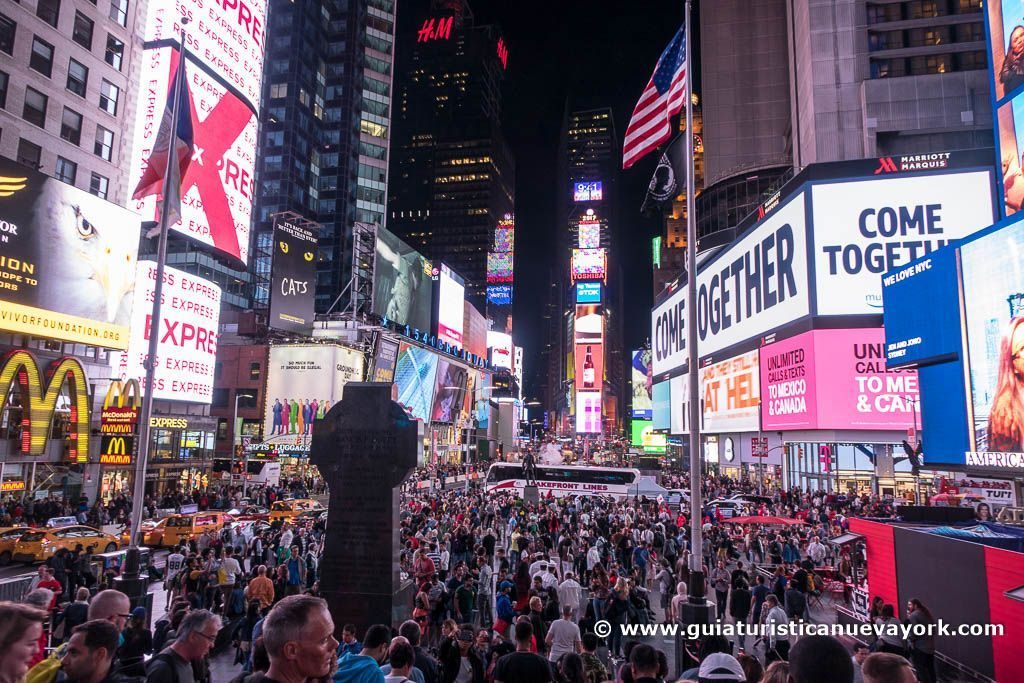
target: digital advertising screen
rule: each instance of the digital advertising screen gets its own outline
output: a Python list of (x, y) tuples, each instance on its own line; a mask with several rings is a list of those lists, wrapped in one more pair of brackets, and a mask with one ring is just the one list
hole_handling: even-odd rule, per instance
[(665, 434), (654, 433), (653, 423), (649, 420), (638, 419), (634, 418), (631, 422), (631, 446), (640, 448), (647, 453), (665, 453), (667, 445), (667, 438)]
[(392, 390), (393, 399), (404, 407), (414, 418), (426, 421), (431, 417), (439, 356), (425, 349), (402, 342), (400, 346), (395, 371), (395, 380)]
[(1004, 215), (1009, 216), (1017, 213), (1024, 204), (1024, 154), (1024, 92), (998, 107), (996, 116), (1001, 162)]
[(437, 367), (437, 381), (431, 415), (431, 422), (450, 423), (457, 423), (464, 405), (468, 384), (468, 377), (467, 370), (454, 362), (440, 358)]
[(323, 418), (335, 403), (342, 399), (345, 383), (363, 381), (364, 355), (358, 351), (331, 344), (305, 344), (301, 345), (275, 345), (270, 347), (269, 355), (264, 424), (264, 442), (282, 444), (309, 445), (314, 424)]
[(600, 304), (602, 301), (602, 283), (598, 282), (579, 282), (575, 284), (576, 300), (576, 304)]
[(990, 63), (994, 77), (994, 96), (997, 101), (1002, 101), (1016, 92), (1024, 82), (1024, 0), (987, 0), (984, 4), (988, 17)]
[(506, 369), (511, 371), (513, 366), (513, 346), (511, 336), (505, 333), (493, 331), (488, 331), (487, 336), (487, 342), (491, 357), (491, 363), (494, 368)]
[(577, 344), (586, 343), (600, 343), (603, 339), (603, 317), (598, 306), (594, 305), (577, 305), (574, 323), (574, 340)]
[(487, 360), (487, 342), (488, 320), (468, 299), (464, 304), (464, 345), (462, 349), (482, 359)]
[(960, 246), (966, 318), (965, 322), (971, 382), (966, 395), (973, 403), (974, 450), (980, 457), (992, 460), (991, 454), (1018, 454), (995, 459), (989, 466), (1024, 466), (1024, 411), (1024, 315), (1024, 223), (1018, 222)]
[(494, 239), (494, 251), (500, 253), (512, 252), (514, 249), (514, 227), (503, 227), (499, 223), (499, 227), (495, 228)]
[(314, 315), (317, 237), (309, 228), (284, 219), (275, 218), (273, 234), (273, 253), (271, 271), (271, 286), (269, 310), (269, 326), (274, 329), (305, 335), (311, 334)]
[(688, 408), (690, 401), (689, 389), (690, 385), (689, 373), (675, 376), (668, 382), (670, 394), (670, 433), (674, 435), (688, 434), (689, 415)]
[(900, 269), (886, 273), (882, 278), (887, 367), (893, 368), (924, 364), (950, 358), (961, 351), (960, 315), (956, 250), (950, 248), (939, 250)]
[[(255, 187), (255, 165), (258, 127), (258, 112), (263, 68), (266, 1), (260, 0), (244, 3), (204, 3), (200, 0), (154, 0), (148, 5), (138, 90), (142, 94), (137, 108), (128, 187), (134, 190), (146, 169), (177, 69), (182, 15), (195, 19), (186, 26), (186, 89), (191, 112), (194, 146), (193, 159), (181, 179), (181, 220), (171, 228), (216, 249), (247, 266), (251, 218)], [(146, 220), (159, 220), (156, 194), (129, 203)]]
[(921, 423), (918, 411), (920, 392), (917, 372), (913, 370), (887, 370), (885, 363), (884, 330), (877, 328), (816, 330), (764, 346), (760, 351), (760, 375), (762, 398), (761, 421), (763, 430), (790, 429), (876, 429), (905, 430)]
[(713, 363), (700, 369), (703, 418), (702, 430), (715, 433), (759, 431), (760, 386), (759, 379), (758, 351), (754, 350), (729, 359)]
[(399, 343), (395, 341), (381, 337), (377, 339), (376, 351), (373, 363), (373, 373), (370, 381), (377, 382), (392, 383), (394, 380), (394, 371), (399, 347)]
[(880, 176), (873, 179), (813, 185), (811, 189), (815, 238), (814, 242), (817, 313), (823, 315), (877, 314), (882, 312), (881, 275), (991, 225), (995, 219), (990, 172), (975, 171), (917, 176)]
[(596, 221), (581, 221), (578, 226), (578, 247), (582, 249), (591, 249), (600, 247), (600, 238), (601, 234), (600, 223)]
[(575, 432), (582, 434), (594, 434), (602, 432), (602, 412), (601, 391), (576, 391), (576, 397)]
[(600, 390), (603, 384), (604, 376), (604, 366), (603, 345), (599, 343), (577, 343), (575, 349), (575, 385), (577, 389), (582, 391), (591, 390)]
[(668, 431), (671, 426), (671, 396), (670, 381), (665, 381), (652, 384), (652, 408), (653, 428), (660, 431)]
[(648, 420), (652, 419), (652, 407), (651, 387), (649, 380), (650, 358), (650, 350), (634, 350), (631, 356), (631, 377), (632, 401), (632, 415), (633, 419)]
[(601, 201), (603, 198), (603, 189), (601, 181), (587, 181), (583, 182), (573, 182), (573, 198), (575, 202)]
[(573, 280), (603, 280), (606, 275), (606, 250), (602, 248), (590, 249), (577, 249), (572, 249), (571, 276)]
[(446, 342), (460, 348), (463, 347), (464, 304), (465, 296), (465, 286), (463, 278), (453, 271), (447, 265), (442, 264), (439, 272), (437, 305), (438, 309), (437, 337), (439, 341)]
[(511, 305), (513, 301), (513, 285), (487, 285), (486, 296), (488, 302), (495, 305), (506, 306)]
[[(165, 265), (160, 325), (161, 331), (157, 349), (158, 365), (154, 379), (154, 398), (208, 404), (212, 401), (218, 339), (221, 290), (215, 283)], [(151, 331), (150, 319), (155, 292), (157, 263), (141, 260), (137, 265), (130, 339), (127, 350), (109, 355), (114, 377), (124, 380), (136, 378), (143, 393), (147, 391), (145, 362), (147, 358)]]
[(433, 286), (431, 278), (432, 267), (429, 261), (390, 232), (382, 228), (377, 228), (375, 257), (373, 313), (401, 325), (407, 325), (411, 328), (426, 331), (431, 329)]
[(487, 283), (490, 284), (511, 282), (513, 279), (513, 264), (514, 260), (512, 252), (500, 253), (492, 252), (488, 252), (487, 257)]
[(10, 160), (0, 157), (0, 330), (119, 350), (127, 348), (137, 274), (137, 254), (140, 231), (139, 215)]

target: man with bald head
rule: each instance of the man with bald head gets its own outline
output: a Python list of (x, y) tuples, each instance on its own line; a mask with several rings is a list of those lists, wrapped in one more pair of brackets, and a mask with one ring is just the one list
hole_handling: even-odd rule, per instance
[(108, 621), (115, 625), (119, 633), (123, 633), (126, 625), (131, 616), (131, 605), (128, 596), (121, 592), (113, 589), (108, 589), (98, 592), (90, 601), (88, 611), (88, 620), (101, 620)]

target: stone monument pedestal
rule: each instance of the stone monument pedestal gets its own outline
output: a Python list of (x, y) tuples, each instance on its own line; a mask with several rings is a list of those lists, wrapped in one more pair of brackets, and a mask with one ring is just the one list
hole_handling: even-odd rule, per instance
[(525, 503), (535, 505), (539, 503), (540, 497), (538, 487), (534, 484), (529, 484), (524, 487), (523, 498)]
[(396, 626), (412, 611), (412, 582), (400, 582), (398, 561), (400, 485), (416, 466), (417, 426), (401, 406), (391, 400), (391, 385), (386, 383), (347, 383), (342, 398), (314, 428), (309, 461), (318, 467), (330, 489), (329, 510), (321, 569), (321, 592), (328, 603), (339, 639), (344, 623), (354, 623), (361, 633), (372, 624)]

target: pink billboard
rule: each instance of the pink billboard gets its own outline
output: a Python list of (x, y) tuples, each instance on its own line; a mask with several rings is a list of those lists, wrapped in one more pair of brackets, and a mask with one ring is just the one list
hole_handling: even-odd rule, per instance
[(816, 330), (766, 346), (761, 351), (762, 429), (871, 429), (904, 430), (914, 425), (919, 393), (917, 372), (912, 370), (890, 371), (885, 369), (884, 332), (881, 328), (847, 330)]

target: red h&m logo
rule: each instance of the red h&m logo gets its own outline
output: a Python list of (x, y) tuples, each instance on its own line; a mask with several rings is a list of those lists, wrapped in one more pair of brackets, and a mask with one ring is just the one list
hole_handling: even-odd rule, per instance
[(875, 175), (886, 173), (894, 173), (899, 172), (899, 169), (891, 157), (879, 157), (879, 167), (874, 172)]
[(503, 70), (507, 68), (508, 50), (503, 38), (499, 37), (497, 44), (497, 55), (499, 59), (502, 64)]
[(431, 17), (425, 21), (418, 33), (417, 42), (428, 42), (434, 40), (446, 40), (450, 38), (451, 30), (453, 25), (454, 15), (449, 17), (437, 19)]

